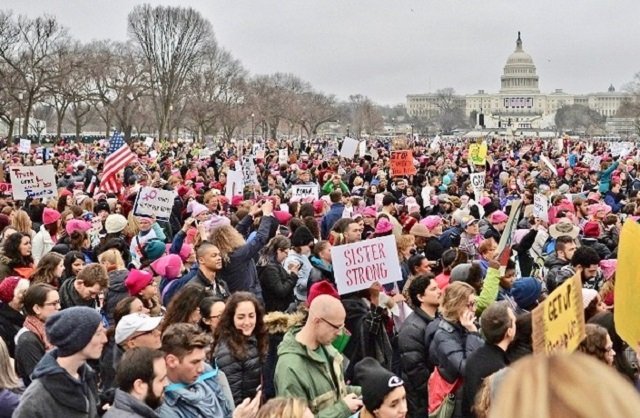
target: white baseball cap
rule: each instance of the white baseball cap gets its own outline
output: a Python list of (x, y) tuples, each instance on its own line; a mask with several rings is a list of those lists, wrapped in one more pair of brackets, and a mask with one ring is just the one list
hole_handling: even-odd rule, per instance
[(163, 318), (161, 317), (151, 317), (148, 315), (140, 313), (134, 313), (123, 316), (116, 326), (115, 333), (115, 340), (116, 344), (121, 344), (130, 338), (136, 333), (152, 331), (158, 327)]

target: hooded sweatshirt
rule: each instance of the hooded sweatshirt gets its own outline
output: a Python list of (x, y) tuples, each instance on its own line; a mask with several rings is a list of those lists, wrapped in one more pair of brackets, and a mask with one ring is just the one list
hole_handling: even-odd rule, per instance
[(121, 270), (117, 270), (109, 272), (109, 284), (105, 299), (105, 303), (104, 310), (110, 326), (114, 326), (114, 319), (113, 315), (117, 303), (128, 296), (128, 290), (125, 285), (125, 281), (128, 275), (129, 271), (125, 269)]
[(98, 394), (94, 371), (86, 364), (82, 365), (78, 371), (79, 379), (75, 379), (57, 363), (58, 354), (56, 348), (45, 354), (34, 370), (32, 375), (33, 381), (22, 396), (20, 403), (13, 416), (15, 418), (43, 418), (47, 417), (82, 418), (97, 418), (97, 406)]

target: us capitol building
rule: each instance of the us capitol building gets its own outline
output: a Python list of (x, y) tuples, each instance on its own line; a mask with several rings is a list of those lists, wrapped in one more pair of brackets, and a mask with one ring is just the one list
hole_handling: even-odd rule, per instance
[[(498, 94), (490, 93), (480, 90), (475, 94), (454, 97), (455, 104), (464, 108), (468, 118), (473, 114), (483, 114), (485, 128), (546, 129), (555, 126), (555, 113), (561, 106), (576, 104), (584, 105), (609, 118), (614, 117), (622, 101), (629, 95), (615, 90), (611, 85), (607, 92), (584, 95), (575, 95), (566, 93), (560, 88), (549, 94), (541, 93), (539, 89), (539, 80), (533, 60), (523, 49), (521, 36), (519, 31), (515, 51), (508, 57), (501, 78), (501, 88)], [(408, 115), (430, 117), (438, 113), (438, 96), (434, 93), (407, 95), (407, 111)]]

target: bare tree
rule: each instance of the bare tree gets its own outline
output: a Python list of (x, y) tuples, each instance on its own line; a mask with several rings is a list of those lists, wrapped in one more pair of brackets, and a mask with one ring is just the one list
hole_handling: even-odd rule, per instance
[(14, 17), (11, 13), (0, 12), (0, 61), (4, 62), (15, 71), (20, 80), (20, 88), (23, 93), (22, 117), (23, 115), (22, 135), (27, 133), (29, 125), (29, 119), (35, 104), (40, 101), (44, 93), (44, 87), (52, 81), (58, 74), (51, 69), (52, 62), (62, 47), (68, 43), (68, 37), (65, 29), (59, 24), (55, 18), (46, 16), (33, 19), (23, 16)]
[(8, 137), (11, 138), (13, 136), (14, 124), (19, 115), (19, 94), (21, 82), (19, 75), (14, 69), (4, 62), (0, 61), (0, 85), (0, 121), (5, 122), (8, 127)]
[(260, 117), (260, 120), (267, 125), (271, 138), (276, 138), (278, 126), (282, 120), (290, 120), (294, 118), (295, 110), (295, 106), (298, 95), (311, 89), (310, 85), (293, 74), (281, 73), (276, 73), (271, 75), (263, 75), (255, 77), (251, 83), (251, 106), (254, 110), (255, 114)]
[(321, 93), (310, 91), (299, 94), (295, 103), (294, 113), (297, 119), (295, 122), (299, 123), (305, 131), (309, 137), (316, 134), (320, 125), (327, 122), (334, 121), (338, 118), (339, 112), (336, 101), (335, 96), (327, 96)]
[(148, 67), (132, 43), (94, 42), (86, 47), (89, 64), (89, 70), (92, 77), (97, 109), (106, 124), (116, 122), (123, 133), (126, 141), (130, 138), (133, 128), (133, 122), (141, 108), (141, 100), (151, 94), (151, 86)]
[[(187, 107), (189, 116), (196, 128), (198, 138), (202, 139), (205, 135), (211, 135), (218, 121), (227, 108), (237, 105), (239, 94), (244, 98), (244, 82), (247, 74), (239, 61), (233, 58), (229, 52), (220, 48), (215, 44), (211, 44), (206, 47), (201, 68), (198, 72), (191, 75), (187, 84)], [(228, 128), (231, 120), (226, 120)]]
[(159, 126), (159, 137), (163, 137), (171, 107), (182, 90), (189, 75), (199, 64), (206, 45), (214, 42), (211, 24), (201, 16), (199, 12), (191, 8), (171, 7), (164, 7), (160, 6), (153, 8), (149, 5), (141, 5), (135, 7), (128, 17), (129, 32), (140, 48), (149, 66), (151, 84), (153, 88), (153, 95), (156, 114)]
[(383, 123), (382, 115), (379, 110), (370, 98), (359, 94), (349, 96), (349, 101), (351, 117), (351, 124), (353, 128), (352, 133), (353, 131), (357, 137), (364, 131), (367, 134), (371, 134), (378, 130), (382, 127)]

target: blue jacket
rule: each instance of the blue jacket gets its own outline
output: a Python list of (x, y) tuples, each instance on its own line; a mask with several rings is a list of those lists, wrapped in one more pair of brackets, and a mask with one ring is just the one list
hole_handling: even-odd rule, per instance
[(156, 411), (160, 418), (190, 418), (195, 417), (218, 418), (231, 418), (235, 407), (226, 377), (218, 368), (213, 369), (210, 365), (205, 365), (205, 369), (195, 382), (189, 385), (178, 383), (172, 383), (165, 388), (165, 395), (164, 402)]
[(321, 221), (321, 233), (322, 239), (328, 239), (329, 233), (332, 228), (337, 221), (342, 218), (343, 213), (345, 206), (341, 203), (333, 203), (329, 211), (324, 215)]
[(616, 161), (609, 166), (606, 170), (599, 172), (598, 176), (599, 180), (599, 191), (601, 194), (605, 193), (609, 191), (612, 174), (617, 168), (620, 162)]

